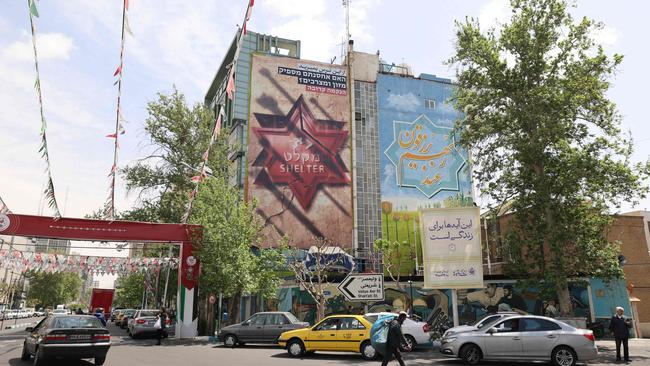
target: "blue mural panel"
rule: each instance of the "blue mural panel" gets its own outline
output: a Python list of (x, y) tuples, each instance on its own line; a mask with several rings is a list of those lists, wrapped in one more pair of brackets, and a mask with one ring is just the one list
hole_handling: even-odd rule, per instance
[(382, 201), (392, 202), (393, 207), (401, 210), (414, 211), (421, 207), (432, 207), (461, 206), (471, 202), (471, 180), (467, 152), (458, 146), (457, 137), (452, 134), (454, 123), (462, 116), (449, 103), (454, 88), (451, 83), (438, 80), (430, 80), (380, 74), (377, 82), (380, 132), (379, 134), (381, 154), (380, 160), (382, 181), (381, 188)]

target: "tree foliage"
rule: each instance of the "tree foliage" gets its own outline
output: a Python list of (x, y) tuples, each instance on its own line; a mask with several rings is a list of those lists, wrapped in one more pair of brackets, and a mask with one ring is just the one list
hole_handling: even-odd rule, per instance
[(77, 273), (67, 273), (61, 272), (57, 273), (39, 272), (29, 272), (26, 276), (29, 280), (29, 288), (27, 296), (27, 301), (36, 305), (53, 308), (57, 305), (62, 304), (66, 304), (76, 299), (79, 295), (81, 288), (82, 282)]
[(541, 283), (559, 296), (561, 312), (566, 315), (571, 310), (567, 279), (584, 275), (613, 278), (623, 276), (617, 261), (618, 246), (606, 240), (606, 230), (610, 222), (608, 207), (619, 207), (623, 201), (633, 202), (649, 190), (643, 183), (650, 170), (648, 164), (631, 165), (632, 141), (620, 132), (621, 117), (614, 102), (607, 98), (610, 81), (624, 57), (616, 54), (610, 56), (593, 40), (593, 33), (602, 28), (604, 24), (585, 18), (574, 20), (564, 0), (512, 0), (512, 19), (498, 29), (483, 30), (476, 19), (457, 22), (456, 52), (449, 62), (457, 65), (458, 86), (455, 101), (466, 117), (458, 124), (462, 144), (471, 149), (475, 174), (483, 194), (490, 198), (494, 209), (507, 202), (513, 215), (504, 241), (511, 257), (510, 275)]
[[(285, 261), (280, 249), (265, 248), (262, 236), (263, 221), (256, 212), (254, 203), (244, 202), (238, 189), (229, 185), (224, 177), (215, 177), (205, 180), (195, 201), (190, 221), (203, 226), (203, 242), (199, 254), (202, 262), (200, 282), (203, 293), (221, 293), (226, 297), (238, 297), (245, 293), (255, 293), (267, 297), (276, 296), (281, 280), (279, 273), (284, 267)], [(260, 249), (253, 251), (254, 246)]]
[(115, 306), (127, 308), (139, 308), (142, 304), (144, 285), (144, 273), (132, 273), (134, 274), (123, 275), (118, 278), (115, 283), (115, 297), (114, 302)]
[[(185, 210), (188, 195), (195, 185), (189, 179), (199, 174), (197, 170), (202, 161), (202, 156), (208, 145), (215, 122), (211, 111), (203, 105), (197, 103), (192, 108), (188, 106), (183, 94), (175, 90), (169, 95), (159, 93), (156, 100), (149, 103), (147, 107), (148, 117), (145, 122), (145, 132), (149, 140), (149, 154), (125, 168), (121, 172), (126, 182), (128, 191), (138, 194), (138, 208), (121, 214), (120, 218), (128, 220), (155, 222), (179, 222)], [(221, 175), (227, 174), (227, 146), (222, 141), (213, 145), (208, 163), (214, 174)]]

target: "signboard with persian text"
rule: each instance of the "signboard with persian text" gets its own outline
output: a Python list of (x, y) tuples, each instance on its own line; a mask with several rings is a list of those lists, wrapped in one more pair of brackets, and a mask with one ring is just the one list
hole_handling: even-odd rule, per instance
[(478, 288), (483, 287), (482, 254), (480, 236), (480, 213), (478, 207), (466, 207), (462, 208), (453, 208), (425, 209), (420, 211), (421, 233), (423, 240), (422, 244), (425, 288), (444, 289), (453, 289)]

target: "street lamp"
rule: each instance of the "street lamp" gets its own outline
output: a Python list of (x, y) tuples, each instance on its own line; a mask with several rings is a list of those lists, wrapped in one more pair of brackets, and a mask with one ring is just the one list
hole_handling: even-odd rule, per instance
[(413, 293), (412, 282), (409, 278), (408, 282), (410, 289), (410, 314), (412, 318), (413, 316)]

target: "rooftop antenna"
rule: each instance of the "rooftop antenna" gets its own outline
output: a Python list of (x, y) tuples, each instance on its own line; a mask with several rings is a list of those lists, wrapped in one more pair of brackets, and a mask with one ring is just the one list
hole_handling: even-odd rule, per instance
[(342, 0), (344, 6), (346, 11), (346, 44), (347, 50), (349, 53), (349, 49), (350, 33), (349, 15), (350, 5), (350, 1), (352, 0)]

